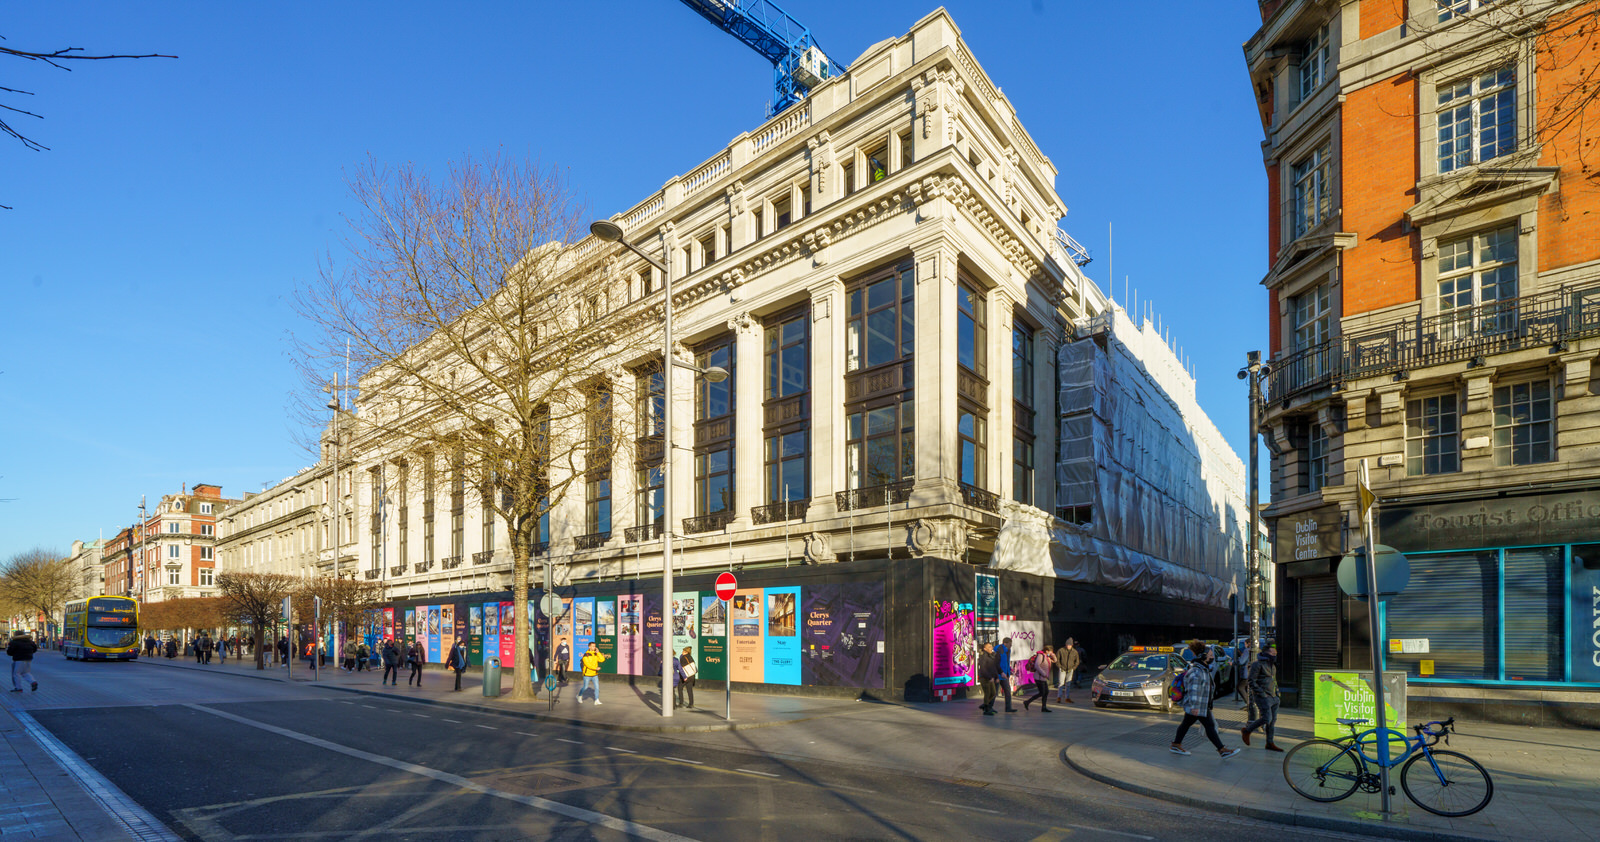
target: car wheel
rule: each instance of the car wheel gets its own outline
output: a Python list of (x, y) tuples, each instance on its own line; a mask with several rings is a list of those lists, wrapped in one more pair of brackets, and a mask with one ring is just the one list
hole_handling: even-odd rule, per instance
[(1097, 700), (1094, 701), (1094, 706), (1098, 708), (1104, 708), (1109, 706), (1109, 703)]

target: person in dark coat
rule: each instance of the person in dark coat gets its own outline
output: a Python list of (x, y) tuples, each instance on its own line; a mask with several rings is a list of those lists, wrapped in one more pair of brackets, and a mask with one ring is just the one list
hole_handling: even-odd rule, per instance
[(20, 629), (15, 631), (7, 646), (6, 653), (12, 660), (12, 670), (13, 692), (22, 692), (24, 683), (30, 684), (33, 691), (38, 690), (38, 684), (31, 671), (33, 657), (39, 648), (26, 631)]
[(279, 639), (276, 646), (278, 653), (280, 664), (288, 664), (290, 647), (287, 635), (282, 635)]
[(175, 659), (178, 654), (178, 646), (176, 638), (168, 638), (166, 645), (166, 655), (167, 659)]
[[(688, 709), (694, 709), (694, 687), (696, 682), (697, 668), (692, 652), (692, 647), (686, 646), (675, 660), (675, 676), (676, 680), (675, 697), (681, 707)], [(686, 697), (687, 705), (682, 704)]]
[(1274, 729), (1280, 702), (1276, 674), (1276, 643), (1268, 642), (1263, 647), (1256, 661), (1249, 667), (1246, 679), (1255, 709), (1259, 712), (1258, 717), (1241, 728), (1241, 735), (1246, 746), (1250, 746), (1250, 734), (1257, 729), (1264, 729), (1266, 736), (1265, 750), (1276, 752), (1284, 751), (1274, 743)]
[(994, 650), (994, 644), (990, 642), (984, 642), (978, 657), (977, 675), (983, 694), (983, 701), (980, 706), (984, 715), (995, 715), (993, 707), (997, 693), (997, 682), (1000, 677), (998, 662), (998, 658)]
[(999, 689), (1005, 700), (1005, 712), (1017, 712), (1012, 703), (1012, 694), (1010, 683), (1012, 669), (1011, 664), (1011, 638), (1007, 637), (1002, 640), (999, 646), (994, 647), (993, 651), (996, 656), (999, 672)]
[(390, 682), (397, 687), (400, 656), (398, 648), (393, 640), (386, 640), (380, 654), (383, 670), (380, 686)]
[(406, 663), (410, 670), (408, 677), (408, 687), (414, 680), (417, 687), (421, 686), (422, 669), (425, 661), (425, 653), (419, 643), (414, 643), (408, 647), (406, 654)]
[(452, 647), (445, 663), (446, 668), (454, 670), (455, 676), (455, 682), (454, 691), (460, 691), (462, 675), (467, 667), (467, 649), (464, 641), (458, 639)]

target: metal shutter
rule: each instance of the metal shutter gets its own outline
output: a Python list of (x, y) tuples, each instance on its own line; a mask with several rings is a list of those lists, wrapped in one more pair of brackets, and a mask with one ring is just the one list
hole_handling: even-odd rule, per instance
[(1506, 550), (1504, 566), (1504, 624), (1505, 678), (1510, 680), (1561, 681), (1564, 673), (1564, 586), (1563, 552), (1561, 547)]
[(1299, 579), (1300, 597), (1298, 609), (1299, 657), (1299, 680), (1303, 699), (1310, 699), (1315, 671), (1339, 669), (1340, 665), (1339, 656), (1340, 618), (1340, 591), (1336, 579), (1331, 576)]

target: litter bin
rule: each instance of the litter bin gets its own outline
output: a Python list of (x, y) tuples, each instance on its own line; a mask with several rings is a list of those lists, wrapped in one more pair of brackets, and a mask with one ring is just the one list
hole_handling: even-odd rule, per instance
[(488, 658), (483, 667), (482, 693), (484, 697), (495, 698), (500, 695), (501, 675), (501, 666), (498, 658)]

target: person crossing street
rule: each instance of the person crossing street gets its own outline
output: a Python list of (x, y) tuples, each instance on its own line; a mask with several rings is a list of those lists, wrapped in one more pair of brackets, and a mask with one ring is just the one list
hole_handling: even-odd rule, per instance
[(465, 642), (458, 639), (452, 647), (445, 664), (446, 668), (454, 670), (455, 676), (455, 682), (454, 691), (461, 691), (462, 674), (467, 667), (468, 656)]
[(1254, 708), (1258, 713), (1258, 717), (1247, 724), (1240, 730), (1244, 745), (1249, 746), (1251, 734), (1258, 729), (1264, 729), (1266, 736), (1265, 749), (1272, 752), (1284, 751), (1274, 743), (1274, 728), (1280, 702), (1276, 676), (1276, 643), (1267, 642), (1262, 648), (1257, 660), (1249, 666), (1247, 681)]
[(31, 671), (32, 661), (39, 647), (24, 629), (15, 631), (7, 646), (6, 653), (12, 660), (12, 670), (13, 692), (23, 692), (25, 683), (31, 685), (31, 690), (37, 691), (38, 683)]

